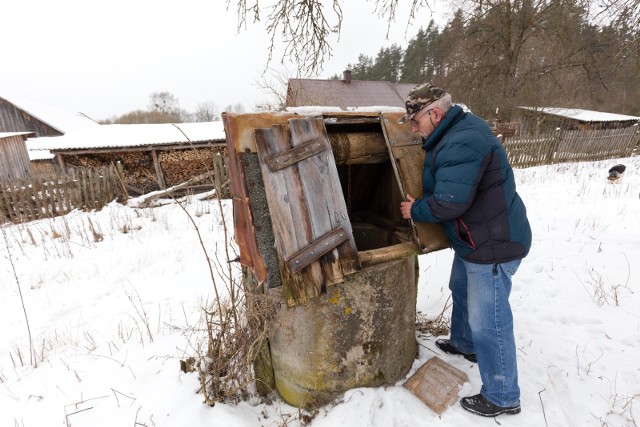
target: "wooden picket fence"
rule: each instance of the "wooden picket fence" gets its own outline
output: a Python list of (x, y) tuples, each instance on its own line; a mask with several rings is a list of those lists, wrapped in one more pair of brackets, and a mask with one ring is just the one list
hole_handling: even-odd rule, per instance
[(0, 182), (0, 223), (9, 222), (24, 222), (44, 218), (50, 218), (68, 213), (76, 208), (86, 210), (99, 209), (115, 199), (120, 192), (121, 185), (116, 170), (113, 166), (96, 169), (73, 169), (66, 173), (58, 173), (47, 176), (41, 176), (7, 182)]
[(559, 130), (549, 133), (537, 135), (530, 135), (524, 134), (508, 137), (502, 137), (501, 141), (506, 149), (511, 164), (515, 167), (525, 167), (548, 164), (570, 162), (606, 160), (606, 159), (631, 156), (640, 139), (639, 125), (627, 128), (598, 130)]

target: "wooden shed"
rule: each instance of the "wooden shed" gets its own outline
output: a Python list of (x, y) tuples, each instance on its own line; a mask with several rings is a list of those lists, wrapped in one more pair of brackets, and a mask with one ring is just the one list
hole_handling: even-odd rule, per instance
[(56, 108), (25, 100), (7, 99), (0, 96), (0, 132), (34, 132), (36, 136), (40, 137), (45, 136), (60, 136), (70, 131), (89, 126), (99, 126), (99, 124), (81, 113), (74, 113)]
[(26, 178), (31, 175), (30, 161), (26, 145), (26, 138), (35, 136), (35, 132), (0, 132), (0, 180), (9, 180)]
[[(31, 151), (48, 150), (56, 156), (57, 166), (63, 170), (70, 168), (98, 168), (118, 163), (123, 166), (125, 184), (130, 194), (143, 194), (177, 185), (210, 171), (214, 164), (224, 165), (226, 157), (225, 137), (222, 122), (144, 124), (125, 124), (103, 125), (72, 131), (63, 136), (39, 138), (29, 140)], [(211, 179), (202, 182), (202, 189), (211, 188)], [(225, 174), (224, 167), (220, 167), (219, 172)], [(198, 184), (194, 183), (190, 189), (198, 188)]]
[(617, 129), (628, 128), (638, 123), (640, 117), (613, 113), (573, 108), (531, 107), (523, 106), (518, 108), (522, 125), (523, 131), (528, 132), (544, 132), (553, 131), (557, 128), (564, 130), (586, 130)]

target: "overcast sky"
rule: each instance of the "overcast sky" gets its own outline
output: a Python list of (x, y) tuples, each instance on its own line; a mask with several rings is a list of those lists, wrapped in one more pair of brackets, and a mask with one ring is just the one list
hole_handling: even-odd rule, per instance
[[(194, 110), (198, 103), (211, 100), (221, 109), (231, 104), (242, 103), (248, 112), (257, 104), (271, 100), (257, 85), (267, 61), (269, 38), (262, 25), (249, 23), (246, 30), (237, 31), (236, 0), (231, 0), (230, 9), (226, 8), (226, 0), (113, 0), (106, 2), (79, 0), (22, 0), (3, 2), (0, 17), (0, 96), (31, 101), (72, 111), (80, 111), (97, 120), (148, 107), (150, 93), (169, 91), (179, 99), (181, 107), (189, 111)], [(373, 1), (349, 0), (343, 5), (344, 19), (340, 40), (333, 38), (334, 55), (317, 78), (326, 78), (345, 69), (348, 63), (355, 63), (360, 53), (375, 57), (380, 48), (396, 43), (405, 48), (408, 16), (408, 10), (400, 8), (388, 40), (386, 40), (387, 22), (375, 15)], [(426, 28), (432, 12), (424, 9), (407, 33), (410, 39), (421, 26)], [(277, 54), (271, 64), (271, 68), (295, 73), (295, 67), (289, 63), (281, 64), (281, 55)], [(443, 19), (434, 17), (441, 28), (445, 23)]]

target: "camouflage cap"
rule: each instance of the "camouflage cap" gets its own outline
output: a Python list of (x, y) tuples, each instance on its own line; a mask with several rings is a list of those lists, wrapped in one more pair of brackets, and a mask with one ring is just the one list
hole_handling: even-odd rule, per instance
[(407, 96), (405, 103), (407, 114), (400, 119), (398, 124), (404, 124), (410, 120), (421, 110), (435, 101), (443, 97), (446, 93), (444, 90), (429, 83), (425, 83), (416, 86), (411, 90)]

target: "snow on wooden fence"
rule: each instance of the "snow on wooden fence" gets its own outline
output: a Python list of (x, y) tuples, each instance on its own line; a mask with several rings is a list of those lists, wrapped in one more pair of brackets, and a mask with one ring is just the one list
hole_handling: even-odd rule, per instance
[(0, 182), (0, 224), (7, 221), (16, 222), (25, 222), (38, 219), (63, 215), (75, 209), (82, 209), (86, 210), (99, 209), (116, 198), (118, 191), (121, 186), (116, 170), (113, 166), (96, 169), (73, 169), (67, 174), (56, 173), (49, 176), (40, 176), (6, 182)]
[(510, 137), (502, 137), (501, 140), (508, 154), (509, 159), (512, 165), (518, 167), (524, 167), (555, 163), (602, 160), (619, 157), (629, 157), (640, 140), (639, 125), (631, 127), (616, 129), (592, 130), (557, 130), (553, 132), (535, 136), (523, 134)]

